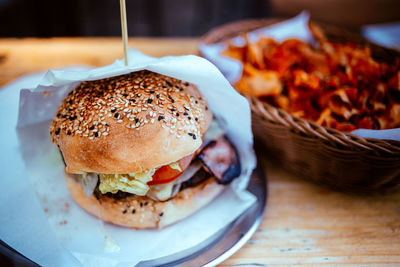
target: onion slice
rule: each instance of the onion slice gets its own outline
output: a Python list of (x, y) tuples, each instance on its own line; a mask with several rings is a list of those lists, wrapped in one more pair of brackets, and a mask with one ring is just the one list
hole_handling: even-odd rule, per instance
[(81, 184), (83, 188), (84, 192), (87, 196), (91, 196), (93, 193), (98, 182), (98, 175), (95, 173), (83, 173), (81, 179)]

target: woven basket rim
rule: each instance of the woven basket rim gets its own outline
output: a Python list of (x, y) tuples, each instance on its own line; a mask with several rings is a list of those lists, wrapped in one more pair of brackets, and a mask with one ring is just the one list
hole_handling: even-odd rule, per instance
[(283, 125), (292, 129), (309, 137), (317, 137), (334, 146), (335, 147), (339, 146), (348, 149), (362, 151), (368, 151), (372, 153), (380, 155), (382, 154), (400, 157), (400, 141), (360, 137), (354, 134), (347, 132), (343, 132), (332, 128), (324, 127), (312, 121), (296, 117), (293, 116), (286, 111), (280, 108), (277, 108), (267, 103), (265, 103), (252, 96), (246, 95), (251, 107), (252, 111), (257, 113), (258, 115), (262, 114), (263, 118), (276, 124)]
[[(313, 121), (295, 117), (284, 110), (273, 106), (260, 100), (253, 96), (245, 95), (249, 102), (253, 112), (272, 122), (289, 127), (293, 130), (311, 138), (319, 138), (335, 147), (341, 146), (345, 149), (367, 151), (372, 154), (390, 156), (400, 157), (400, 141), (360, 137), (354, 134), (337, 130), (319, 125)], [(227, 40), (244, 33), (283, 21), (285, 18), (263, 18), (261, 19), (249, 19), (241, 20), (225, 24), (215, 28), (204, 35), (200, 39), (200, 44), (212, 44)], [(400, 54), (398, 52), (391, 49), (381, 47), (368, 41), (358, 33), (333, 25), (310, 20), (311, 25), (328, 29), (332, 32), (340, 33), (340, 35), (349, 36), (351, 40), (367, 44), (373, 49), (382, 49), (391, 53)]]

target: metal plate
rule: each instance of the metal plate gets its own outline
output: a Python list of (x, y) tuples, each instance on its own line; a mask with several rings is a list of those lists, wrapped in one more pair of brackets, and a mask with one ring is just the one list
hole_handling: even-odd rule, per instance
[[(251, 237), (254, 234), (260, 223), (264, 212), (267, 196), (267, 191), (266, 180), (260, 164), (253, 173), (247, 189), (257, 197), (257, 202), (243, 214), (226, 227), (210, 238), (194, 247), (175, 254), (153, 260), (140, 262), (137, 267), (159, 266), (214, 266), (226, 260), (242, 247)], [(0, 254), (4, 257), (0, 257), (0, 263), (6, 263), (27, 266), (38, 266), (0, 240)]]

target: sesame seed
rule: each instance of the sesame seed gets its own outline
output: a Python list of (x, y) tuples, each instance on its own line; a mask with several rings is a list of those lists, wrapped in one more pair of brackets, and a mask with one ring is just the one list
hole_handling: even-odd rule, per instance
[[(160, 122), (161, 126), (180, 136), (186, 132), (184, 128), (190, 126), (192, 134), (199, 134), (198, 124), (193, 125), (194, 121), (201, 121), (204, 117), (202, 109), (208, 107), (206, 102), (189, 94), (186, 89), (190, 84), (185, 82), (148, 71), (141, 71), (134, 73), (94, 81), (82, 82), (71, 92), (58, 109), (50, 129), (53, 141), (57, 140), (61, 132), (70, 135), (76, 135), (91, 139), (102, 136), (107, 136), (114, 123), (123, 123), (123, 118), (127, 118), (125, 125), (128, 128), (139, 128), (149, 123)], [(110, 125), (106, 123), (108, 117), (115, 118)], [(179, 96), (179, 107), (172, 106), (177, 100)], [(189, 102), (183, 103), (186, 98)], [(180, 111), (181, 106), (185, 109)], [(195, 106), (194, 102), (199, 105)]]

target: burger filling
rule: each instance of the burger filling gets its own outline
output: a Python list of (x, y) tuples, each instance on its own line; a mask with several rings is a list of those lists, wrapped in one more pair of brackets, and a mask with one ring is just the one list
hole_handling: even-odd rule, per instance
[(100, 183), (99, 185), (99, 189), (102, 194), (104, 194), (108, 192), (113, 193), (117, 193), (118, 191), (122, 191), (142, 196), (146, 194), (149, 189), (147, 183), (151, 181), (152, 177), (156, 170), (152, 169), (147, 171), (137, 173), (125, 174), (99, 174)]
[(125, 197), (132, 195), (147, 196), (155, 200), (165, 201), (173, 197), (180, 191), (188, 187), (194, 186), (213, 176), (219, 183), (224, 184), (230, 183), (233, 179), (240, 175), (241, 170), (239, 158), (237, 152), (222, 130), (217, 123), (213, 121), (204, 138), (204, 144), (194, 154), (187, 156), (176, 162), (156, 168), (137, 173), (119, 174), (98, 174), (94, 173), (82, 175), (82, 185), (86, 194), (90, 195), (94, 192), (96, 196), (103, 195), (118, 198)]

